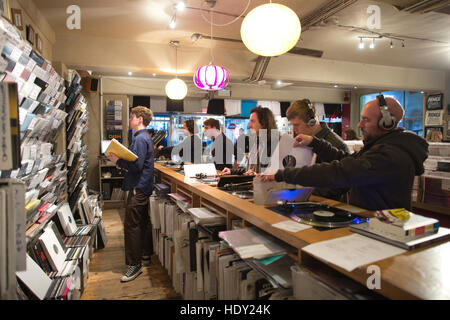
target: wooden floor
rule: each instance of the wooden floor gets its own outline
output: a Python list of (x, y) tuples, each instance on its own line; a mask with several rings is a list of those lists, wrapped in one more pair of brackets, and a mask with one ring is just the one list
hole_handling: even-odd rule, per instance
[(85, 290), (81, 298), (83, 300), (100, 300), (104, 299), (111, 300), (148, 300), (171, 299), (180, 299), (181, 297), (174, 291), (169, 277), (166, 271), (161, 265), (156, 255), (151, 256), (152, 265), (143, 268), (143, 273), (134, 280), (126, 283), (119, 282), (126, 269), (124, 254), (124, 242), (123, 227), (124, 209), (116, 210), (103, 210), (103, 218), (108, 240), (106, 248), (95, 251), (89, 266), (89, 276)]

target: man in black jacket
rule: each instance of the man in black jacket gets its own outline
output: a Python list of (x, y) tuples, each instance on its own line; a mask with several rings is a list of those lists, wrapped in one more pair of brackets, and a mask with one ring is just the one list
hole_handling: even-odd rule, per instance
[(263, 181), (284, 181), (305, 186), (339, 188), (350, 187), (349, 203), (368, 210), (376, 210), (398, 208), (411, 209), (411, 194), (414, 176), (421, 175), (424, 171), (423, 163), (428, 156), (428, 143), (421, 137), (397, 127), (404, 114), (404, 110), (396, 100), (391, 98), (385, 98), (381, 95), (365, 105), (361, 113), (361, 119), (357, 126), (362, 130), (364, 146), (358, 153), (349, 154), (333, 147), (327, 142), (318, 138), (305, 135), (298, 135), (296, 139), (300, 145), (311, 146), (314, 152), (326, 162), (307, 167), (278, 170), (275, 175), (262, 176)]
[(213, 140), (210, 150), (213, 159), (217, 170), (223, 170), (225, 167), (232, 168), (233, 164), (233, 151), (234, 147), (232, 141), (225, 136), (220, 130), (220, 123), (217, 119), (209, 118), (204, 121), (205, 135)]

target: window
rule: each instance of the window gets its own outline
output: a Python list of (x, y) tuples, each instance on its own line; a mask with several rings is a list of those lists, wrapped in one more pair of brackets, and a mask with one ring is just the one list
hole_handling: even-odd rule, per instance
[[(393, 91), (380, 92), (386, 97), (390, 97), (398, 100), (405, 110), (405, 114), (402, 120), (400, 121), (399, 126), (407, 130), (411, 131), (420, 136), (423, 136), (423, 118), (424, 100), (423, 93), (419, 92), (404, 91), (397, 90)], [(364, 95), (360, 97), (360, 112), (363, 106), (368, 102), (375, 99), (379, 93), (370, 94)]]

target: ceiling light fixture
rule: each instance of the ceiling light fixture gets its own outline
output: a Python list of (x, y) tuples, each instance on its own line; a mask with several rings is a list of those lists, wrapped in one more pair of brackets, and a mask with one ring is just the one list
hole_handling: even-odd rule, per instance
[(130, 77), (133, 73), (132, 72), (128, 72), (128, 74)]
[(375, 46), (375, 40), (373, 37), (372, 42), (369, 46), (370, 49), (373, 49)]
[(393, 48), (394, 47), (392, 39), (391, 38), (390, 44), (390, 48)]
[(171, 29), (175, 29), (176, 25), (176, 15), (175, 12), (171, 19), (169, 25), (169, 26)]
[(364, 49), (364, 43), (362, 38), (360, 38), (359, 49)]
[(338, 85), (336, 84), (335, 83), (334, 88), (338, 88)]
[(259, 6), (250, 11), (243, 20), (240, 31), (242, 40), (246, 47), (252, 52), (261, 56), (278, 56), (284, 54), (295, 46), (300, 38), (301, 30), (301, 23), (296, 13), (288, 7), (280, 4), (270, 3)]
[(186, 6), (184, 1), (179, 1), (178, 3), (174, 4), (174, 7), (176, 11), (183, 11), (186, 7)]
[(187, 87), (186, 83), (182, 80), (177, 78), (177, 49), (179, 45), (179, 41), (173, 40), (168, 44), (175, 47), (175, 52), (176, 58), (175, 56), (176, 64), (176, 74), (175, 78), (167, 82), (165, 89), (166, 94), (170, 99), (175, 100), (180, 100), (184, 99), (187, 94)]
[(221, 90), (225, 88), (229, 82), (229, 75), (228, 70), (221, 66), (217, 66), (213, 64), (213, 53), (212, 49), (213, 41), (212, 43), (213, 38), (212, 31), (213, 21), (212, 8), (210, 9), (211, 23), (211, 44), (210, 51), (211, 59), (209, 65), (203, 66), (197, 69), (198, 70), (194, 73), (193, 80), (194, 84), (200, 89), (204, 90), (213, 91)]
[(405, 44), (403, 40), (402, 43), (402, 47), (405, 47)]

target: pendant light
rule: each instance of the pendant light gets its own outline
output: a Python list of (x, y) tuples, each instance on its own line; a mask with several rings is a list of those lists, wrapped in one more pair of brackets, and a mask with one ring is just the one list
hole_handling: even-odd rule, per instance
[(173, 79), (167, 82), (165, 89), (166, 94), (170, 99), (175, 100), (181, 100), (185, 98), (187, 94), (187, 86), (185, 82), (177, 77), (178, 70), (177, 69), (177, 48), (180, 42), (176, 41), (172, 41), (174, 40), (170, 41), (170, 45), (174, 46), (175, 47), (176, 57), (176, 77)]
[(241, 27), (241, 38), (246, 47), (252, 52), (261, 56), (278, 56), (284, 54), (295, 46), (299, 39), (301, 32), (301, 26), (300, 21), (296, 13), (288, 7), (280, 4), (274, 3), (270, 3), (259, 6), (250, 11), (243, 20)]
[(209, 64), (198, 68), (193, 77), (193, 82), (199, 89), (211, 91), (215, 91), (224, 89), (229, 83), (229, 72), (224, 67), (215, 65), (213, 64), (212, 41), (213, 37), (212, 32), (213, 18), (212, 13), (212, 9), (210, 9), (211, 23), (211, 46), (210, 51), (211, 59)]

